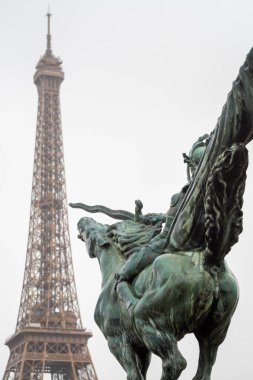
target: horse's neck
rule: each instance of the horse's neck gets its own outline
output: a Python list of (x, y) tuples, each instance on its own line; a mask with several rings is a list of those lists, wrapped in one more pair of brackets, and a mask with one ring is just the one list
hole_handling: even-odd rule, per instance
[(102, 276), (102, 286), (106, 283), (110, 276), (114, 275), (115, 273), (119, 272), (120, 269), (125, 262), (125, 260), (116, 247), (112, 246), (108, 249), (102, 249), (98, 258), (99, 260), (100, 267)]

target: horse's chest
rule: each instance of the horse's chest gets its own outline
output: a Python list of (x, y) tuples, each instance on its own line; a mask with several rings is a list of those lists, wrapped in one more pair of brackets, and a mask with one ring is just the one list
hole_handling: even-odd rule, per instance
[(118, 329), (122, 327), (120, 323), (120, 318), (119, 307), (116, 302), (112, 302), (112, 298), (109, 300), (107, 292), (102, 292), (98, 300), (95, 310), (94, 314), (94, 318), (96, 322), (100, 329), (106, 337), (113, 336)]

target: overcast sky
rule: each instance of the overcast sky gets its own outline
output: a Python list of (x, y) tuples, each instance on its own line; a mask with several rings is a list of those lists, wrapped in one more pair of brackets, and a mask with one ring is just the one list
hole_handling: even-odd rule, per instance
[[(164, 212), (169, 208), (170, 197), (186, 183), (186, 169), (182, 159), (182, 152), (187, 152), (198, 137), (214, 128), (227, 95), (242, 63), (253, 44), (253, 0), (174, 0), (51, 0), (52, 22), (52, 45), (54, 54), (62, 58), (65, 77), (61, 90), (61, 103), (68, 201), (103, 205), (134, 211), (134, 199), (142, 199), (145, 212)], [(0, 334), (0, 373), (4, 371), (10, 351), (4, 344), (5, 339), (15, 331), (22, 285), (28, 230), (37, 107), (37, 92), (33, 80), (35, 66), (46, 47), (46, 17), (48, 0), (1, 0), (0, 44), (1, 48), (0, 93), (0, 188), (1, 218), (0, 255), (0, 303), (1, 307)], [(252, 226), (253, 222), (253, 171), (250, 163), (244, 205), (244, 229), (239, 242), (226, 259), (237, 278), (240, 286), (240, 300), (225, 342), (220, 348), (212, 379), (227, 380), (250, 379), (252, 375), (252, 355), (253, 335), (252, 322), (253, 302), (252, 298), (253, 242)], [(70, 209), (69, 216), (73, 261), (83, 324), (95, 334), (88, 343), (99, 380), (126, 379), (124, 372), (109, 351), (105, 340), (93, 320), (93, 313), (100, 289), (101, 277), (97, 261), (89, 259), (83, 243), (77, 239), (77, 222), (84, 212)], [(198, 352), (197, 343), (193, 336), (187, 336), (179, 345), (189, 365), (179, 379), (188, 380), (196, 373)], [(157, 380), (161, 372), (161, 360), (154, 358), (147, 380)], [(96, 220), (110, 222), (105, 217), (97, 216)], [(252, 143), (248, 147), (252, 157)]]

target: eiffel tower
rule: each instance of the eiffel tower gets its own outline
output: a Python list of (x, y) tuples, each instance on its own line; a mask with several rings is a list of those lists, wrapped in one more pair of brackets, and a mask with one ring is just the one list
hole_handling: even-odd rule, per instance
[(38, 111), (33, 176), (29, 232), (24, 277), (20, 305), (15, 334), (5, 342), (10, 350), (10, 354), (3, 380), (40, 380), (44, 379), (59, 380), (98, 380), (86, 342), (93, 335), (83, 328), (78, 304), (73, 269), (69, 234), (65, 180), (64, 159), (59, 96), (60, 86), (64, 78), (61, 60), (53, 55), (51, 47), (50, 20), (51, 15), (48, 11), (47, 18), (47, 46), (45, 54), (39, 59), (34, 77), (34, 81), (38, 91)]

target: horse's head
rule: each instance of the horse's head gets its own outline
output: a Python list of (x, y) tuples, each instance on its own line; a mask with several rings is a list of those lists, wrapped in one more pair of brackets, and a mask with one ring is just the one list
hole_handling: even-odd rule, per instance
[(79, 232), (78, 238), (85, 242), (89, 256), (92, 258), (97, 257), (98, 252), (98, 248), (107, 248), (111, 245), (105, 234), (107, 226), (96, 222), (93, 218), (84, 217), (79, 220), (78, 224), (78, 228)]

